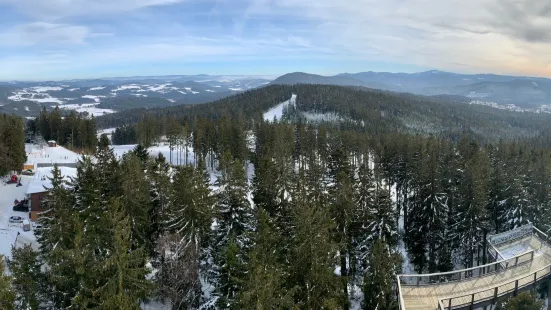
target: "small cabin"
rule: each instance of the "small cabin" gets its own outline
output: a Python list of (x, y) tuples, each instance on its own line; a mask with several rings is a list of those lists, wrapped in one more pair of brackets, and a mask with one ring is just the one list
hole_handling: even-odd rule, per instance
[(56, 141), (54, 140), (51, 140), (47, 141), (48, 146), (51, 147), (56, 147), (57, 145)]
[(47, 195), (48, 191), (45, 187), (42, 180), (38, 179), (34, 179), (30, 181), (26, 196), (29, 201), (30, 212), (29, 216), (30, 220), (34, 222), (38, 219), (40, 213), (45, 211), (44, 206), (42, 202)]

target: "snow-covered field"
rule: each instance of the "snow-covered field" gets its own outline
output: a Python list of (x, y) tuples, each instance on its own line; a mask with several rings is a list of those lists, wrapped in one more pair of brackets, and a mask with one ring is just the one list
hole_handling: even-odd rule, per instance
[[(30, 186), (41, 186), (49, 182), (46, 177), (51, 176), (51, 168), (45, 167), (35, 169), (36, 174), (33, 176), (20, 176), (22, 186), (18, 187), (14, 184), (0, 184), (0, 254), (9, 258), (11, 255), (11, 250), (12, 246), (20, 247), (26, 244), (31, 244), (33, 248), (38, 249), (38, 245), (33, 230), (24, 232), (21, 223), (10, 223), (8, 219), (12, 216), (20, 216), (25, 219), (29, 218), (28, 212), (19, 212), (13, 211), (14, 200), (22, 200), (25, 196)], [(28, 159), (27, 163), (75, 163), (78, 159), (78, 155), (62, 147), (40, 147), (36, 145), (26, 144), (26, 150)], [(63, 175), (74, 175), (77, 169), (71, 168), (61, 167)], [(43, 176), (47, 180), (41, 180)]]
[(49, 147), (45, 145), (38, 145), (26, 144), (27, 159), (27, 163), (32, 164), (43, 163), (47, 163), (51, 164), (56, 163), (75, 163), (79, 161), (80, 155), (73, 152), (60, 146), (54, 147)]
[[(153, 146), (148, 149), (150, 156), (156, 156), (160, 153), (162, 153), (169, 163), (174, 164), (180, 164), (178, 163), (186, 164), (185, 150), (178, 152), (175, 148), (172, 152), (172, 162), (170, 162), (170, 148), (168, 144), (158, 144), (160, 145)], [(137, 145), (113, 145), (112, 148), (115, 154), (119, 158), (121, 158), (123, 154), (132, 150)], [(195, 162), (193, 150), (190, 146), (188, 148), (187, 164), (194, 164)]]
[(265, 113), (263, 115), (264, 120), (268, 122), (270, 122), (274, 120), (274, 118), (279, 121), (283, 116), (283, 112), (285, 107), (286, 107), (290, 104), (295, 105), (296, 99), (296, 94), (293, 94), (291, 98), (288, 100), (277, 105), (269, 110)]
[(110, 140), (113, 133), (115, 132), (116, 128), (105, 128), (107, 129), (102, 129), (97, 131), (97, 134), (98, 140), (102, 134), (106, 134)]
[[(106, 109), (96, 108), (95, 105), (97, 104), (68, 104), (60, 106), (61, 109), (72, 110), (73, 110), (80, 113), (87, 112), (89, 115), (94, 116), (100, 116), (106, 114), (115, 113), (115, 111), (111, 109)], [(98, 96), (87, 96), (90, 97), (95, 97), (98, 101), (95, 102), (99, 102), (99, 98), (96, 97)]]

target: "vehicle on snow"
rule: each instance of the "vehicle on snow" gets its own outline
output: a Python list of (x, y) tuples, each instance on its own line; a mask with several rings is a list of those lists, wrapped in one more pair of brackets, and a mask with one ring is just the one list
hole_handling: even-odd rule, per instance
[(23, 222), (23, 218), (20, 216), (12, 216), (9, 218), (9, 222), (12, 223), (21, 223)]

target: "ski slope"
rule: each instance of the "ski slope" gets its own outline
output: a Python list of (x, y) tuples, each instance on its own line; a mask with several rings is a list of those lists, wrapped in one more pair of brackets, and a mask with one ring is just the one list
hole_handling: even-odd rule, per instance
[(291, 98), (288, 100), (277, 105), (269, 110), (265, 113), (263, 115), (264, 120), (268, 122), (272, 122), (275, 118), (277, 120), (281, 120), (283, 116), (284, 109), (289, 105), (291, 104), (294, 106), (296, 103), (296, 94), (292, 94)]

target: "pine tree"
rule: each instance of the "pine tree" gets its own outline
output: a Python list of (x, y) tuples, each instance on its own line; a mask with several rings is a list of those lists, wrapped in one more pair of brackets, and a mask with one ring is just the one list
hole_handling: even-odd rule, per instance
[[(172, 191), (171, 178), (171, 170), (161, 152), (159, 156), (153, 160), (149, 162), (147, 169), (150, 191), (150, 200), (148, 214), (149, 219), (150, 217), (149, 232), (149, 244), (155, 244), (164, 231), (164, 223), (167, 213), (171, 203), (171, 195)], [(159, 254), (155, 249), (149, 255), (155, 264)]]
[(371, 233), (368, 239), (373, 242), (378, 239), (383, 238), (389, 245), (394, 246), (397, 244), (397, 227), (396, 218), (397, 218), (395, 209), (390, 198), (390, 192), (385, 187), (381, 185), (381, 181), (379, 179), (376, 191), (374, 204), (369, 211), (369, 220), (368, 229)]
[(39, 309), (40, 305), (45, 299), (46, 280), (41, 270), (42, 268), (42, 263), (39, 257), (39, 252), (34, 251), (29, 243), (21, 248), (12, 247), (12, 258), (8, 262), (9, 267), (13, 278), (13, 287), (16, 292), (18, 292), (17, 301), (21, 308), (22, 309)]
[(72, 203), (71, 194), (67, 188), (67, 182), (65, 181), (57, 164), (55, 164), (52, 170), (52, 176), (50, 179), (52, 186), (46, 198), (43, 202), (45, 211), (41, 213), (39, 220), (40, 226), (36, 229), (37, 240), (41, 245), (40, 249), (43, 256), (48, 254), (55, 248), (67, 249), (72, 243), (73, 228), (71, 226), (71, 221)]
[(44, 202), (46, 211), (42, 213), (39, 222), (41, 225), (36, 231), (37, 239), (40, 245), (40, 249), (41, 257), (49, 268), (46, 269), (46, 276), (49, 282), (48, 297), (50, 301), (60, 308), (69, 306), (71, 298), (76, 295), (76, 286), (78, 279), (73, 271), (74, 266), (68, 256), (68, 250), (72, 249), (74, 243), (75, 227), (75, 222), (73, 206), (74, 202), (71, 191), (67, 187), (67, 183), (61, 175), (61, 171), (56, 164), (52, 171), (53, 176), (50, 179), (52, 183), (52, 188)]
[(14, 310), (14, 304), (16, 299), (16, 295), (12, 287), (12, 277), (5, 275), (4, 270), (5, 272), (5, 262), (4, 257), (0, 255), (0, 310)]
[(250, 255), (250, 263), (244, 286), (239, 295), (239, 304), (241, 309), (286, 309), (292, 308), (293, 304), (292, 291), (287, 290), (285, 286), (286, 275), (285, 266), (280, 263), (276, 254), (281, 243), (282, 236), (274, 228), (271, 220), (268, 214), (265, 210), (259, 209), (259, 224), (258, 229)]
[[(297, 183), (293, 196), (292, 203), (293, 216), (292, 221), (292, 239), (290, 259), (288, 263), (290, 272), (289, 279), (289, 284), (292, 290), (296, 306), (303, 309), (336, 309), (341, 307), (343, 298), (342, 285), (342, 279), (333, 273), (338, 261), (335, 256), (339, 246), (335, 243), (332, 233), (334, 227), (325, 207), (320, 201), (312, 200), (303, 185), (305, 181), (301, 176), (302, 180)], [(314, 188), (309, 190), (318, 190)]]
[(135, 247), (144, 247), (147, 253), (152, 253), (154, 246), (149, 238), (151, 221), (149, 211), (150, 205), (150, 187), (140, 159), (132, 153), (126, 154), (121, 163), (121, 178), (122, 199), (125, 213), (130, 219), (131, 233), (133, 242)]
[(207, 236), (210, 230), (213, 208), (215, 202), (211, 193), (209, 181), (205, 179), (202, 171), (189, 166), (179, 166), (173, 178), (173, 193), (172, 202), (166, 216), (166, 227), (169, 232), (175, 232), (182, 236), (181, 247), (193, 246), (197, 252), (203, 241)]
[(219, 188), (216, 218), (217, 222), (212, 241), (214, 260), (213, 276), (216, 281), (216, 293), (219, 298), (217, 305), (222, 308), (231, 308), (235, 306), (235, 300), (242, 284), (242, 279), (247, 262), (247, 253), (251, 245), (249, 234), (254, 231), (254, 219), (251, 206), (247, 198), (248, 192), (247, 180), (242, 163), (238, 160), (234, 160), (225, 164), (220, 177), (216, 182)]
[(363, 163), (358, 170), (358, 181), (355, 185), (355, 197), (352, 215), (350, 232), (352, 240), (352, 244), (354, 251), (351, 256), (351, 273), (354, 275), (363, 274), (363, 270), (369, 254), (372, 242), (369, 238), (371, 233), (369, 229), (370, 216), (370, 212), (373, 208), (375, 204), (375, 183), (373, 178), (373, 174), (367, 163)]
[(146, 279), (146, 275), (151, 271), (145, 266), (146, 254), (143, 248), (132, 249), (134, 242), (132, 241), (130, 219), (125, 213), (121, 202), (117, 200), (113, 200), (111, 204), (112, 208), (110, 225), (112, 230), (113, 247), (113, 251), (105, 260), (101, 262), (102, 273), (108, 277), (103, 285), (93, 292), (101, 298), (99, 309), (140, 309), (139, 302), (145, 299), (151, 294), (153, 287), (152, 282)]
[(516, 296), (507, 298), (507, 299), (497, 305), (496, 310), (541, 310), (544, 305), (544, 300), (537, 300), (535, 295), (531, 292), (521, 292)]
[(145, 146), (141, 144), (137, 144), (132, 151), (140, 160), (144, 166), (145, 167), (148, 161), (149, 155), (149, 154), (146, 147)]
[(374, 244), (369, 261), (369, 266), (364, 278), (364, 309), (368, 310), (373, 309), (389, 310), (397, 308), (395, 297), (394, 280), (397, 274), (401, 269), (401, 257), (399, 253), (390, 253), (384, 239), (377, 239)]
[(201, 162), (198, 169), (189, 166), (178, 167), (173, 179), (172, 201), (166, 213), (165, 230), (168, 234), (162, 238), (161, 269), (158, 276), (161, 283), (161, 289), (164, 295), (168, 297), (175, 306), (188, 308), (197, 307), (201, 296), (201, 286), (200, 282), (201, 272), (206, 273), (205, 264), (201, 264), (201, 260), (208, 261), (207, 245), (211, 227), (214, 200), (209, 187), (209, 178), (203, 164)]

